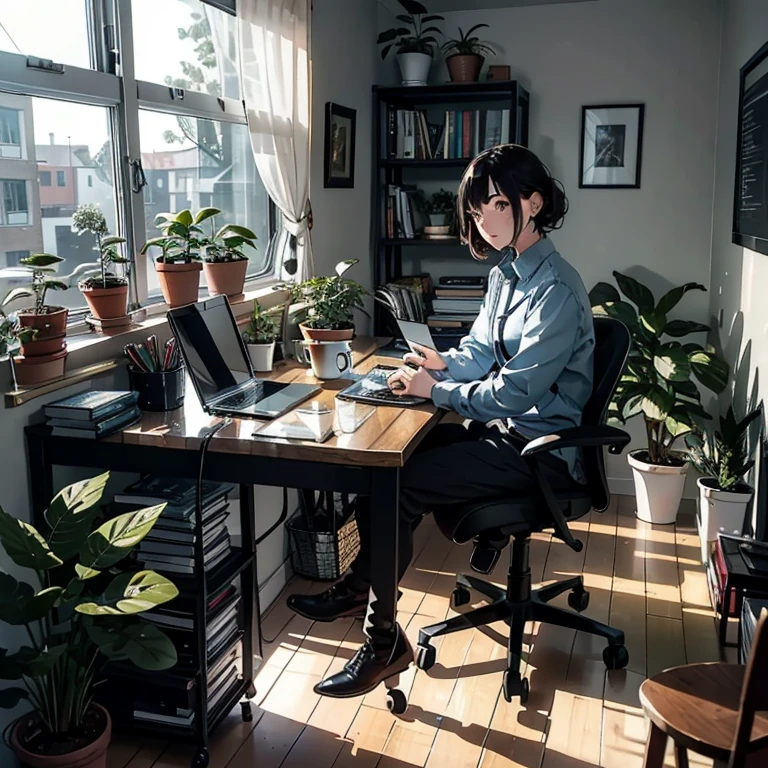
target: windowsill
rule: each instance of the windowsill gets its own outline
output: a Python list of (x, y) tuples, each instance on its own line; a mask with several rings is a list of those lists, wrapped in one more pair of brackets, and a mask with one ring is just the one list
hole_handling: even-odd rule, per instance
[[(124, 364), (123, 349), (125, 343), (143, 341), (148, 333), (157, 334), (162, 343), (170, 334), (166, 314), (168, 307), (163, 301), (134, 313), (135, 320), (129, 326), (104, 332), (93, 331), (84, 321), (67, 328), (67, 371), (63, 377), (31, 388), (23, 388), (7, 391), (4, 398), (6, 407), (17, 407), (36, 398), (110, 372)], [(253, 301), (258, 299), (266, 309), (284, 301), (285, 292), (275, 290), (277, 280), (245, 291), (242, 298), (231, 304), (236, 320), (244, 320), (251, 314)]]

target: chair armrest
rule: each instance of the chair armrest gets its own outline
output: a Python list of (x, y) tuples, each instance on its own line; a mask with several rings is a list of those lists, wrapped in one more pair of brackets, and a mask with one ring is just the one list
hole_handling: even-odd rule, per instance
[(609, 446), (610, 453), (620, 453), (630, 441), (630, 436), (622, 430), (606, 425), (598, 425), (594, 426), (582, 426), (569, 428), (537, 438), (528, 442), (522, 450), (521, 455), (526, 457), (558, 449), (572, 447), (584, 447)]

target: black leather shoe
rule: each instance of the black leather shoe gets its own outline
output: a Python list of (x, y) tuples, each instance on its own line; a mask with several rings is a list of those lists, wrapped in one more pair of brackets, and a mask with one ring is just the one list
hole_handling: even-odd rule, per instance
[(360, 593), (353, 591), (343, 579), (323, 592), (315, 595), (291, 595), (287, 601), (288, 607), (298, 614), (313, 621), (324, 622), (331, 622), (340, 618), (364, 618), (368, 602), (368, 592)]
[[(360, 647), (356, 654), (345, 666), (343, 670), (318, 683), (314, 688), (315, 692), (321, 695), (337, 698), (348, 698), (363, 695), (375, 689), (381, 682), (398, 676), (405, 671), (414, 659), (413, 650), (406, 636), (398, 626), (394, 646), (376, 650), (370, 640)], [(396, 679), (392, 683), (397, 684)]]

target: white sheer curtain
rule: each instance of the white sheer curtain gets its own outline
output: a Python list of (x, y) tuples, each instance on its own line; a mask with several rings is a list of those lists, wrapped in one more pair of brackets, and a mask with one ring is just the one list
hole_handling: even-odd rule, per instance
[(237, 14), (241, 67), (241, 86), (255, 161), (266, 190), (281, 212), (283, 229), (276, 242), (276, 257), (282, 262), (291, 257), (287, 250), (294, 245), (297, 264), (295, 278), (302, 281), (313, 274), (312, 250), (308, 226), (310, 157), (310, 0), (237, 0)]

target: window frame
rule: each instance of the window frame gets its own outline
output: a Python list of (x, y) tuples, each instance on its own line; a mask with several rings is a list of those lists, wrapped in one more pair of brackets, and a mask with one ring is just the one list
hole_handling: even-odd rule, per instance
[[(114, 175), (117, 234), (126, 239), (126, 253), (131, 255), (129, 310), (136, 310), (162, 301), (161, 297), (149, 297), (148, 260), (139, 253), (146, 240), (144, 216), (145, 187), (134, 188), (133, 182), (139, 175), (141, 160), (139, 109), (247, 125), (243, 102), (188, 90), (183, 91), (183, 99), (168, 86), (135, 80), (132, 0), (82, 0), (86, 3), (90, 64), (89, 69), (64, 64), (61, 73), (28, 68), (26, 55), (0, 50), (0, 91), (21, 95), (46, 98), (108, 108)], [(264, 243), (268, 258), (266, 269), (247, 278), (248, 290), (277, 282), (277, 269), (269, 243)], [(267, 215), (270, 243), (276, 233), (278, 217), (274, 204), (269, 200)], [(236, 0), (200, 0), (213, 7), (234, 15)], [(78, 320), (85, 314), (85, 301), (82, 308), (70, 312), (71, 319)], [(19, 124), (22, 152), (24, 125)], [(35, 214), (27, 212), (30, 223)], [(0, 157), (0, 178), (3, 170)]]

